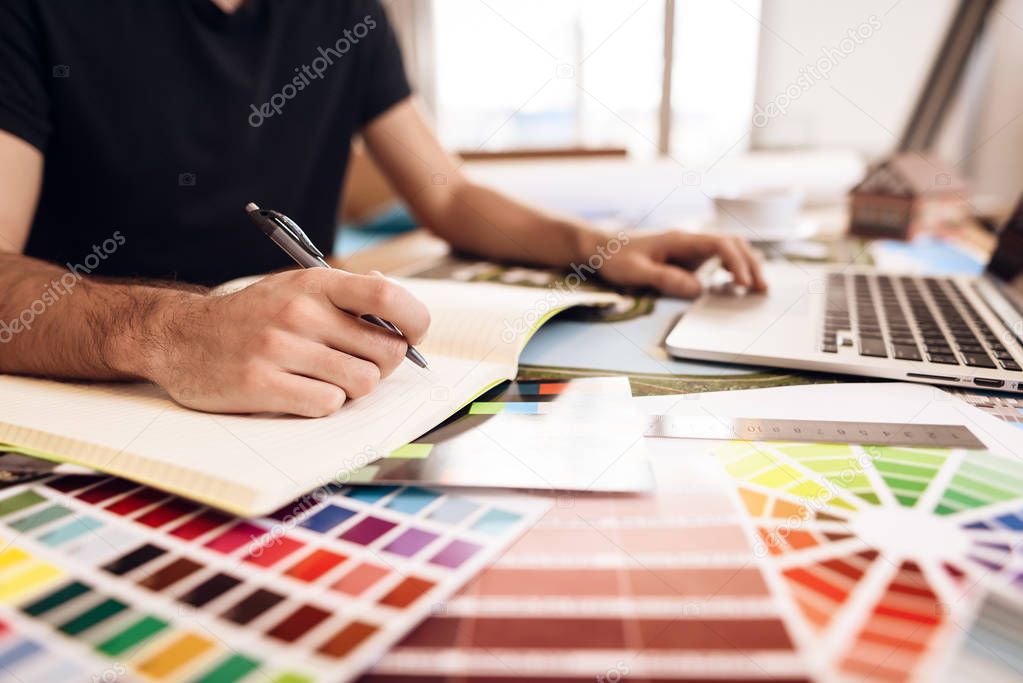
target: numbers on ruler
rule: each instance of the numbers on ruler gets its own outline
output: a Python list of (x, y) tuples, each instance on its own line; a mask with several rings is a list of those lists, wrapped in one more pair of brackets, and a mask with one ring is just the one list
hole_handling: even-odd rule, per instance
[(728, 419), (672, 418), (664, 416), (654, 428), (660, 436), (671, 438), (735, 438), (756, 441), (831, 441), (845, 443), (962, 447), (984, 448), (983, 443), (976, 439), (966, 427), (953, 425), (916, 425), (912, 427), (887, 423), (817, 422), (801, 420), (736, 418)]

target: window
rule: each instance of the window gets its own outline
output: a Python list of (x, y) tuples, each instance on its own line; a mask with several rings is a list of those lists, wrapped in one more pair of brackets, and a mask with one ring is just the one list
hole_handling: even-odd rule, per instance
[(723, 155), (748, 149), (755, 90), (760, 8), (760, 0), (679, 0), (675, 23), (672, 101), (672, 151), (681, 157), (713, 160)]
[[(491, 150), (597, 147), (626, 148), (633, 156), (650, 157), (658, 152), (664, 59), (665, 18), (669, 0), (594, 3), (590, 0), (434, 0), (437, 127), (446, 145), (462, 150)], [(674, 45), (671, 128), (672, 152), (689, 158), (717, 156), (731, 149), (746, 150), (752, 102), (760, 0), (675, 0)]]

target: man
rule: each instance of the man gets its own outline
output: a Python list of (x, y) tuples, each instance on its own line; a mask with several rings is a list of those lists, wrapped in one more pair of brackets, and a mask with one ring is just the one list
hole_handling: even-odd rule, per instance
[[(361, 134), (370, 153), (421, 223), (455, 247), (487, 258), (559, 266), (586, 262), (608, 238), (584, 222), (543, 213), (468, 180), (441, 147), (414, 107), (392, 30), (378, 2), (322, 0), (113, 0), (99, 4), (79, 0), (6, 0), (0, 8), (0, 286), (0, 372), (87, 379), (146, 379), (161, 385), (180, 403), (202, 410), (222, 412), (275, 411), (315, 417), (331, 414), (349, 398), (365, 396), (402, 361), (407, 342), (358, 318), (370, 312), (395, 323), (414, 344), (426, 335), (430, 313), (408, 291), (375, 273), (368, 276), (325, 270), (279, 272), (234, 295), (212, 296), (203, 288), (235, 277), (289, 267), (289, 259), (251, 224), (242, 209), (249, 200), (285, 211), (320, 245), (332, 244), (338, 196), (353, 134)], [(739, 284), (765, 288), (756, 258), (745, 241), (668, 232), (635, 236), (599, 273), (612, 284), (652, 286), (671, 296), (694, 297), (700, 289), (690, 270), (710, 256), (720, 256)]]

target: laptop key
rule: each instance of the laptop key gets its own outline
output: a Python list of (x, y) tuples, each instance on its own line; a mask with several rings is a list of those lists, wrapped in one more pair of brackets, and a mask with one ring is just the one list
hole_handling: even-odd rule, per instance
[(883, 340), (879, 338), (869, 337), (863, 337), (861, 334), (860, 345), (860, 355), (874, 357), (888, 357), (886, 346)]
[(893, 344), (893, 356), (895, 359), (921, 361), (922, 359), (919, 351), (915, 345), (901, 344)]
[(975, 353), (963, 353), (963, 359), (965, 364), (970, 367), (995, 368), (996, 366), (994, 362), (987, 354)]
[(1021, 371), (1021, 366), (1014, 361), (1005, 359), (1000, 359), (999, 362), (1003, 369), (1013, 371)]
[(952, 365), (959, 365), (959, 361), (954, 355), (948, 354), (943, 354), (929, 353), (927, 358), (931, 361), (929, 362)]

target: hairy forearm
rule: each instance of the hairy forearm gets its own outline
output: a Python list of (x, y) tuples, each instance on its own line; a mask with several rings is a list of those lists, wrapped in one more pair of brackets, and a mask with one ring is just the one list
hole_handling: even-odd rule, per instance
[(5, 292), (0, 302), (0, 372), (79, 379), (129, 379), (147, 376), (147, 367), (160, 352), (163, 341), (158, 332), (162, 327), (161, 315), (168, 303), (187, 297), (201, 296), (199, 292), (159, 286), (102, 280), (87, 277), (58, 266), (17, 254), (0, 254), (0, 291)]
[(453, 190), (446, 206), (428, 221), (428, 225), (455, 248), (491, 259), (562, 267), (585, 261), (607, 237), (584, 222), (546, 212), (527, 205), (491, 189), (466, 180)]

